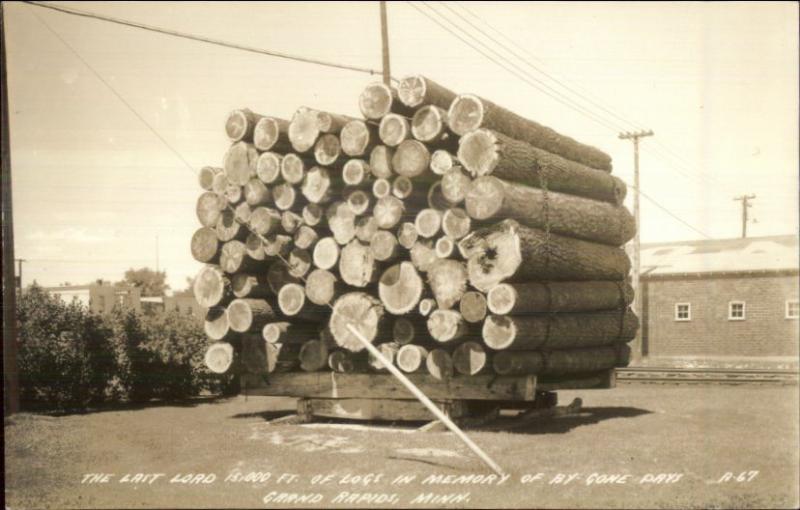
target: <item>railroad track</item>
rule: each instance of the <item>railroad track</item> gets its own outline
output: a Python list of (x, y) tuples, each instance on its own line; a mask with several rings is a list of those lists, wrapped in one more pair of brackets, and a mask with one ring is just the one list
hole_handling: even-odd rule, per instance
[(682, 383), (695, 384), (699, 383), (712, 384), (798, 384), (798, 370), (743, 369), (695, 368), (666, 368), (644, 367), (617, 368), (617, 381), (640, 381), (650, 383)]

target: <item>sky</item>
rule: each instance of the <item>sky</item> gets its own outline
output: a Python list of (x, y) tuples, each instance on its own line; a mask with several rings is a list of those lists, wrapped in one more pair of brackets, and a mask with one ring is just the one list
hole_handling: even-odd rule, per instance
[[(633, 178), (633, 145), (616, 137), (621, 130), (652, 129), (656, 136), (641, 139), (641, 191), (684, 222), (679, 221), (643, 197), (641, 208), (641, 242), (739, 237), (741, 230), (741, 205), (734, 196), (755, 193), (748, 236), (798, 234), (798, 4), (791, 2), (681, 3), (413, 2), (388, 2), (391, 75), (422, 74), (456, 92), (477, 94), (612, 155), (615, 175), (630, 183)], [(201, 266), (190, 256), (189, 241), (198, 224), (193, 208), (200, 191), (194, 172), (205, 165), (220, 166), (228, 143), (222, 126), (229, 111), (242, 107), (288, 119), (299, 105), (358, 116), (357, 98), (362, 88), (380, 77), (239, 51), (73, 16), (25, 4), (4, 2), (8, 68), (15, 256), (24, 259), (23, 285), (83, 284), (101, 278), (118, 282), (127, 268), (151, 267), (166, 270), (171, 288), (181, 290)], [(378, 2), (156, 2), (60, 2), (65, 6), (260, 48), (380, 70), (381, 63)], [(85, 61), (124, 99), (136, 115), (86, 66)], [(625, 203), (631, 209), (633, 191)]]

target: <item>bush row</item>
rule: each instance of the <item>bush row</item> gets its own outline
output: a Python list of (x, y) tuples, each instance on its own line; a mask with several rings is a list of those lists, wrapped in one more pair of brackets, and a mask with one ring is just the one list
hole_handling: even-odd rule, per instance
[(194, 317), (171, 313), (144, 315), (120, 308), (107, 315), (94, 314), (78, 302), (66, 303), (33, 285), (20, 296), (18, 306), (18, 361), (22, 408), (37, 410), (77, 410), (113, 402), (131, 401), (138, 402), (154, 399), (179, 399), (197, 395), (203, 392), (219, 393), (233, 389), (232, 378), (215, 375), (205, 368), (203, 358), (208, 342), (199, 323)]

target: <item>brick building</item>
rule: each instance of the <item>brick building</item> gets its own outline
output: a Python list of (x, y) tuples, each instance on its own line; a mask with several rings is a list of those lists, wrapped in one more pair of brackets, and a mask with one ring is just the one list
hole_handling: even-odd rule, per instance
[(645, 356), (711, 358), (723, 357), (762, 358), (798, 357), (800, 311), (798, 277), (798, 238), (794, 236), (774, 236), (770, 237), (650, 244), (643, 244), (641, 249), (642, 323), (642, 351)]

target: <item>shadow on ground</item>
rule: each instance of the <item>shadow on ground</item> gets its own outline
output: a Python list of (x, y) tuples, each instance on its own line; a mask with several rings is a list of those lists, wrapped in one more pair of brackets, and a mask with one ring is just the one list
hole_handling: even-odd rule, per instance
[(584, 407), (577, 414), (564, 416), (552, 416), (538, 417), (527, 420), (515, 417), (502, 416), (490, 424), (480, 427), (473, 428), (472, 430), (491, 432), (506, 432), (520, 434), (561, 434), (566, 433), (577, 427), (596, 424), (609, 419), (632, 418), (653, 413), (649, 410), (632, 407)]
[(206, 404), (225, 403), (235, 398), (235, 396), (209, 395), (182, 399), (168, 400), (153, 400), (141, 402), (120, 402), (105, 404), (96, 407), (92, 407), (84, 409), (52, 410), (43, 409), (39, 406), (23, 406), (23, 412), (27, 412), (46, 416), (57, 417), (61, 417), (77, 415), (85, 415), (110, 412), (117, 412), (138, 411), (146, 409), (168, 407), (191, 408)]

